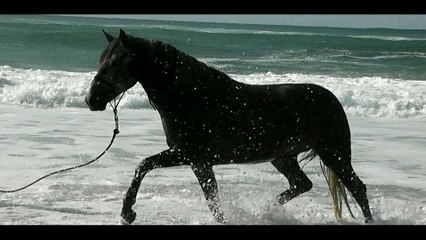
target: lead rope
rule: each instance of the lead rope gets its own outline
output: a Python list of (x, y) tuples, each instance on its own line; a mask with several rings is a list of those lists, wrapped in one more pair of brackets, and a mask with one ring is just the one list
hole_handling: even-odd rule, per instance
[(45, 178), (46, 178), (55, 174), (73, 170), (90, 164), (100, 159), (109, 149), (113, 143), (117, 134), (119, 134), (119, 121), (118, 117), (117, 108), (120, 102), (123, 97), (125, 92), (123, 92), (117, 103), (115, 98), (114, 101), (114, 106), (109, 102), (110, 105), (113, 109), (115, 125), (115, 129), (113, 130), (113, 134), (111, 140), (109, 144), (103, 152), (98, 156), (92, 160), (86, 163), (76, 166), (56, 171), (48, 174), (38, 179), (23, 187), (13, 190), (1, 190), (0, 188), (0, 193), (11, 193), (15, 192), (20, 191), (29, 187)]

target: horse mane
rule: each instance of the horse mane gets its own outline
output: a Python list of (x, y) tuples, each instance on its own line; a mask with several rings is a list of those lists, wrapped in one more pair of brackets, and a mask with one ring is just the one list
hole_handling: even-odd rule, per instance
[(226, 84), (226, 82), (232, 82), (234, 81), (226, 74), (202, 62), (180, 50), (166, 42), (157, 40), (147, 40), (142, 38), (132, 37), (133, 45), (132, 43), (132, 48), (139, 52), (145, 53), (148, 57), (148, 65), (152, 68), (152, 72), (163, 72), (162, 77), (165, 81), (164, 83), (170, 86), (178, 86), (185, 90), (185, 86), (191, 86), (191, 87), (199, 85), (211, 87), (217, 86), (217, 84)]

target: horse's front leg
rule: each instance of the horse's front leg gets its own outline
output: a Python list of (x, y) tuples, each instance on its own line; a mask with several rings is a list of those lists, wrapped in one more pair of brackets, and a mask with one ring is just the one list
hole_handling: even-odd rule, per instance
[(216, 220), (220, 223), (226, 223), (223, 216), (223, 213), (220, 207), (220, 203), (219, 199), (217, 182), (216, 181), (212, 167), (210, 164), (200, 163), (191, 164), (192, 169), (196, 176), (201, 186), (206, 199), (208, 204), (208, 206)]
[(137, 195), (141, 182), (146, 174), (150, 171), (156, 168), (169, 167), (177, 166), (181, 165), (188, 164), (182, 154), (180, 150), (176, 149), (169, 149), (150, 157), (143, 159), (136, 169), (135, 171), (135, 175), (131, 183), (130, 187), (124, 197), (123, 202), (123, 206), (121, 214), (122, 219), (126, 224), (130, 224), (134, 221), (136, 217), (136, 213), (132, 210), (132, 206), (135, 204)]

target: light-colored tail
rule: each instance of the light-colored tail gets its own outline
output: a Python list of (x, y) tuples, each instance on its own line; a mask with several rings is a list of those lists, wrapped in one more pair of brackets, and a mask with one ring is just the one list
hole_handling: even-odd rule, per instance
[(353, 218), (355, 218), (352, 212), (348, 202), (345, 186), (343, 184), (333, 171), (326, 166), (321, 163), (323, 162), (320, 162), (321, 168), (328, 185), (330, 193), (332, 197), (334, 208), (335, 218), (339, 221), (342, 217), (342, 210), (343, 202), (344, 202), (350, 214)]

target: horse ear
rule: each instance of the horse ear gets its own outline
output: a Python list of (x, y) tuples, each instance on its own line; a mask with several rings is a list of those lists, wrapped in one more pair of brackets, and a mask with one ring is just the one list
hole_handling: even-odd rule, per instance
[(114, 37), (106, 32), (105, 31), (103, 28), (102, 30), (108, 42), (110, 42), (115, 39)]
[(122, 42), (125, 43), (126, 43), (127, 39), (127, 36), (123, 29), (120, 29), (119, 40), (120, 38)]

